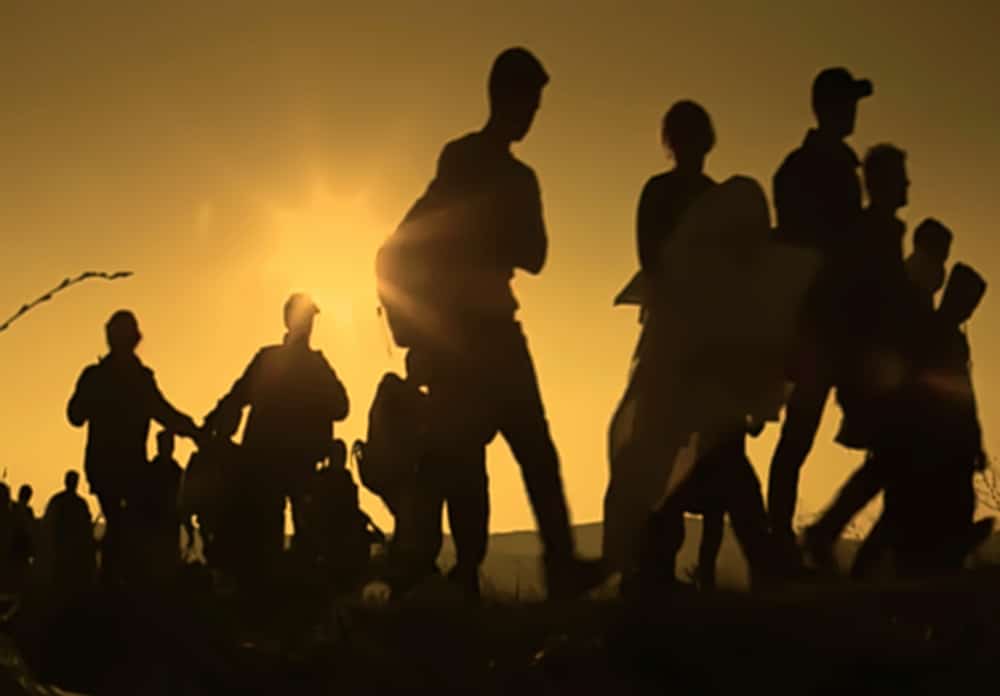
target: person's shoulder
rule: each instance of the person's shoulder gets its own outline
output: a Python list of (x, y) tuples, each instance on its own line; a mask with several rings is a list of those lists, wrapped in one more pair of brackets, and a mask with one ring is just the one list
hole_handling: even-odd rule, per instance
[(105, 365), (103, 361), (99, 361), (85, 366), (81, 371), (79, 378), (80, 381), (94, 379), (99, 377), (105, 371)]
[(781, 162), (775, 174), (775, 178), (780, 178), (790, 172), (794, 172), (803, 166), (808, 162), (810, 156), (804, 145), (796, 148), (787, 154)]
[(672, 170), (668, 170), (654, 175), (648, 178), (644, 186), (644, 189), (657, 189), (671, 186), (676, 178), (676, 172)]
[(476, 155), (482, 146), (482, 138), (481, 134), (474, 132), (470, 132), (446, 142), (442, 148), (439, 157), (439, 161), (443, 163), (462, 161)]
[(141, 376), (143, 380), (148, 380), (155, 381), (155, 373), (153, 369), (144, 363), (136, 355), (132, 368)]
[(656, 174), (648, 178), (642, 188), (641, 197), (645, 199), (659, 197), (669, 193), (673, 188), (676, 182), (676, 172), (672, 170)]
[(336, 371), (331, 362), (323, 352), (321, 349), (310, 349), (308, 352), (309, 359), (313, 369), (325, 373), (331, 373), (336, 376)]
[(251, 364), (262, 360), (266, 360), (275, 357), (281, 353), (284, 346), (280, 344), (272, 344), (263, 346), (257, 350), (252, 359)]

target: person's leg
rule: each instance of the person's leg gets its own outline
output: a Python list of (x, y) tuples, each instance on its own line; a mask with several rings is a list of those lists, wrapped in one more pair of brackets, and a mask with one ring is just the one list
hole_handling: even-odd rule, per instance
[(875, 568), (886, 552), (892, 548), (892, 524), (891, 513), (888, 517), (884, 511), (861, 544), (855, 556), (850, 573), (852, 579), (859, 581), (869, 579)]
[(123, 498), (115, 491), (98, 491), (97, 496), (100, 508), (105, 521), (105, 528), (101, 546), (101, 576), (103, 581), (110, 581), (116, 579), (121, 570), (122, 560), (122, 526)]
[(674, 496), (659, 509), (649, 514), (640, 534), (638, 545), (638, 557), (637, 572), (630, 574), (623, 578), (625, 585), (624, 592), (628, 592), (636, 585), (643, 590), (667, 590), (677, 584), (676, 569), (676, 558), (683, 545), (686, 535), (684, 509), (680, 496), (685, 491), (678, 491), (679, 495)]
[(497, 400), (499, 428), (519, 465), (543, 544), (548, 590), (550, 597), (579, 594), (601, 583), (606, 575), (600, 562), (584, 562), (576, 557), (567, 502), (560, 473), (560, 462), (549, 428), (533, 363), (519, 325), (512, 325), (497, 335), (491, 349), (492, 355), (483, 367), (493, 372), (488, 381)]
[(771, 529), (779, 542), (789, 549), (795, 546), (793, 523), (801, 468), (812, 447), (831, 388), (831, 382), (821, 374), (814, 374), (797, 383), (786, 407), (785, 419), (778, 444), (773, 455), (769, 474), (767, 507)]
[(524, 344), (516, 345), (517, 353), (510, 355), (504, 366), (506, 374), (497, 378), (506, 381), (507, 402), (504, 406), (500, 429), (520, 467), (529, 499), (535, 514), (547, 558), (569, 558), (573, 555), (574, 546), (570, 531), (569, 514), (560, 473), (559, 457), (550, 433), (532, 361)]
[(388, 553), (389, 568), (387, 580), (396, 592), (405, 591), (438, 572), (437, 560), (442, 544), (442, 510), (444, 503), (444, 494), (435, 478), (426, 471), (421, 471), (411, 484), (400, 489), (396, 498), (397, 506), (396, 522)]
[(448, 483), (448, 492), (446, 498), (449, 523), (456, 548), (456, 564), (449, 574), (449, 578), (458, 583), (470, 598), (477, 601), (480, 595), (479, 580), (479, 569), (487, 553), (489, 511), (488, 482), (485, 463), (485, 451), (481, 446), (461, 457), (462, 461), (455, 461), (454, 476)]
[(673, 434), (664, 421), (670, 419), (661, 404), (650, 402), (650, 395), (641, 393), (643, 373), (637, 370), (609, 428), (608, 447), (610, 478), (604, 499), (604, 515), (602, 531), (602, 555), (609, 571), (619, 571), (629, 574), (636, 572), (641, 537), (647, 533), (645, 526), (653, 507), (664, 494), (677, 454), (683, 444), (679, 435)]
[(805, 545), (810, 555), (821, 565), (829, 565), (832, 561), (832, 547), (852, 518), (874, 499), (882, 489), (885, 483), (885, 478), (876, 458), (869, 455), (860, 467), (854, 471), (843, 487), (839, 491), (831, 504), (818, 520), (805, 530)]
[(759, 587), (779, 574), (779, 549), (770, 530), (759, 479), (745, 452), (745, 432), (732, 434), (713, 454), (719, 474), (716, 480), (717, 493), (729, 514), (735, 536), (746, 558), (749, 567), (751, 587)]
[[(659, 509), (651, 514), (640, 535), (639, 552), (638, 584), (644, 589), (656, 587), (665, 588), (676, 584), (676, 558), (682, 547), (686, 534), (685, 513), (697, 500), (712, 500), (717, 491), (724, 462), (727, 442), (699, 458), (689, 476), (681, 482)], [(713, 501), (721, 504), (724, 498), (720, 496)], [(710, 564), (714, 566), (715, 558), (713, 554)], [(710, 546), (715, 542), (709, 539)], [(703, 546), (705, 539), (703, 530)]]
[(704, 510), (702, 524), (702, 535), (699, 548), (698, 573), (698, 582), (701, 588), (707, 590), (714, 590), (716, 586), (716, 568), (724, 533), (724, 520), (725, 514), (723, 509), (714, 505), (707, 505)]

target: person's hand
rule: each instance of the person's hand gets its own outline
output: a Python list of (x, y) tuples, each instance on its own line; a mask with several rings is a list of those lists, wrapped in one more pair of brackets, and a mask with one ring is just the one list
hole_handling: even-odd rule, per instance
[(974, 467), (976, 471), (984, 471), (989, 468), (990, 462), (989, 456), (982, 447), (974, 458)]
[(198, 428), (197, 428), (192, 438), (199, 449), (204, 449), (211, 442), (213, 435), (210, 427), (207, 423)]

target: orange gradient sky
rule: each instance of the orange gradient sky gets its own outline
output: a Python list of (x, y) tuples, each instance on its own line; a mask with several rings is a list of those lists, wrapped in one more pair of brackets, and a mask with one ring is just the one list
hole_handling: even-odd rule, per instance
[[(875, 83), (875, 95), (861, 104), (855, 149), (888, 140), (908, 150), (912, 204), (902, 212), (911, 229), (926, 215), (938, 217), (954, 229), (953, 260), (969, 261), (990, 280), (1000, 278), (1000, 257), (994, 249), (1000, 143), (994, 132), (998, 111), (996, 28), (1000, 15), (997, 3), (861, 3), (650, 2), (358, 3), (239, 2), (136, 4), (33, 3), (13, 1), (0, 8), (0, 207), (4, 265), (0, 280), (0, 314), (6, 315), (69, 275), (90, 269), (135, 271), (131, 280), (83, 283), (32, 312), (0, 336), (0, 463), (13, 487), (30, 480), (40, 510), (68, 467), (81, 467), (85, 434), (65, 421), (65, 405), (80, 370), (104, 351), (102, 324), (115, 309), (133, 308), (147, 337), (139, 350), (171, 402), (200, 420), (235, 380), (258, 347), (282, 338), (281, 304), (293, 289), (312, 292), (323, 309), (314, 338), (348, 386), (353, 412), (336, 433), (348, 441), (363, 436), (373, 391), (384, 370), (401, 368), (400, 353), (387, 354), (387, 333), (375, 313), (373, 254), (428, 182), (443, 143), (481, 125), (486, 115), (485, 74), (500, 49), (521, 43), (536, 52), (552, 75), (535, 128), (516, 152), (539, 173), (550, 238), (549, 262), (540, 277), (518, 276), (515, 285), (558, 447), (574, 522), (599, 520), (607, 476), (606, 427), (622, 390), (638, 327), (633, 308), (611, 308), (611, 298), (637, 267), (633, 213), (644, 180), (668, 166), (657, 140), (660, 115), (677, 98), (698, 99), (713, 115), (719, 141), (706, 169), (717, 179), (741, 172), (765, 182), (810, 126), (809, 86), (819, 68), (841, 64)], [(831, 406), (803, 475), (800, 507), (808, 512), (823, 506), (860, 456), (831, 444), (840, 413)], [(990, 360), (1000, 329), (990, 291), (970, 331), (987, 446), (997, 444), (992, 425), (1000, 409), (1000, 363)], [(494, 531), (534, 526), (516, 467), (500, 439), (489, 449)], [(764, 479), (778, 429), (773, 424), (749, 448), (755, 465)], [(380, 523), (389, 524), (382, 506), (365, 494), (362, 501)], [(178, 448), (183, 465), (191, 448)]]

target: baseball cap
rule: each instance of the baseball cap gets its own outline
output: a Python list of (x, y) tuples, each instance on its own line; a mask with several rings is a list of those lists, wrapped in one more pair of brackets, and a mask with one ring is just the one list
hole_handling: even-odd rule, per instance
[(856, 101), (873, 94), (873, 83), (867, 79), (856, 79), (845, 67), (831, 67), (820, 72), (814, 80), (812, 90), (813, 103), (822, 103), (841, 102), (849, 100)]
[(311, 317), (319, 313), (319, 309), (310, 296), (304, 293), (293, 293), (288, 299), (284, 306), (284, 317), (286, 326), (289, 326), (296, 321)]

